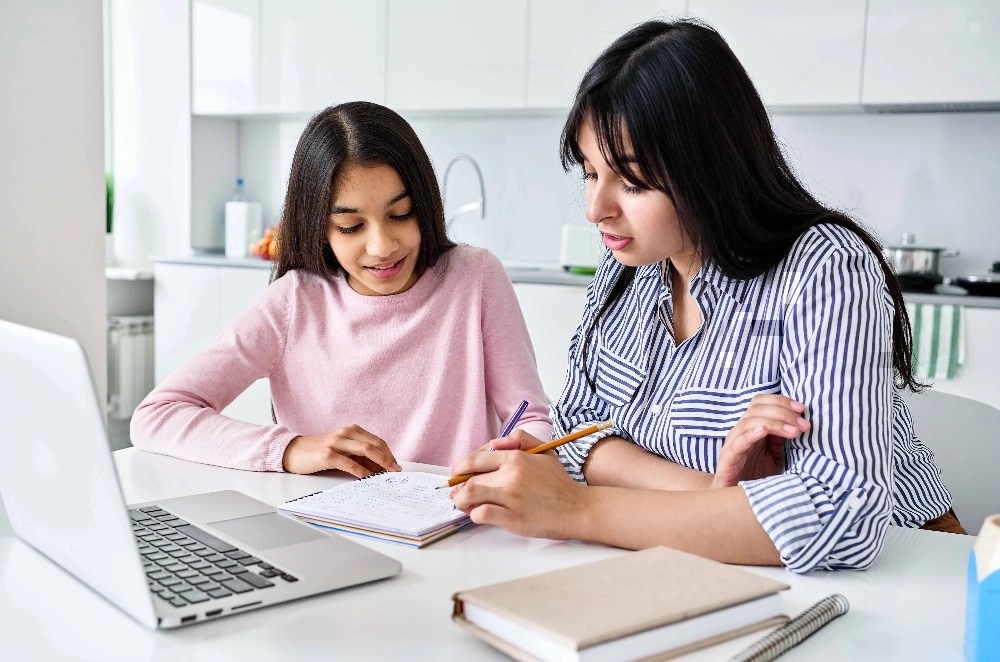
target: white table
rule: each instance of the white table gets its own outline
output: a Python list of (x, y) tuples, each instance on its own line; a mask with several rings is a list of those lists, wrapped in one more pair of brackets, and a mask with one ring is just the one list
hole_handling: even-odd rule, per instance
[[(624, 553), (616, 549), (593, 545), (521, 538), (488, 526), (470, 528), (420, 551), (373, 540), (363, 543), (403, 562), (403, 573), (396, 578), (168, 632), (146, 630), (5, 530), (0, 530), (0, 660), (233, 660), (244, 661), (361, 659), (412, 660), (504, 659), (496, 651), (450, 622), (451, 595), (459, 590)], [(781, 658), (785, 660), (961, 660), (964, 622), (966, 560), (975, 538), (891, 527), (881, 556), (873, 568), (863, 572), (816, 573), (803, 577), (775, 568), (753, 570), (780, 579), (793, 586), (784, 594), (787, 613), (794, 615), (825, 595), (840, 592), (851, 601), (851, 611)], [(114, 453), (126, 500), (132, 503), (220, 489), (235, 489), (272, 504), (334, 485), (343, 478), (239, 472), (128, 449)], [(688, 656), (690, 660), (722, 660), (757, 638), (750, 635)], [(404, 469), (443, 470), (409, 463)]]

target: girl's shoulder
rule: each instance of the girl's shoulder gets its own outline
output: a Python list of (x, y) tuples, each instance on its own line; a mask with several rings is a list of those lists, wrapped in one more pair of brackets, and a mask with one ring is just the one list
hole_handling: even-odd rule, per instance
[(459, 244), (442, 255), (431, 269), (441, 278), (447, 280), (464, 280), (475, 277), (479, 279), (484, 275), (489, 278), (506, 272), (500, 260), (487, 249), (466, 244)]

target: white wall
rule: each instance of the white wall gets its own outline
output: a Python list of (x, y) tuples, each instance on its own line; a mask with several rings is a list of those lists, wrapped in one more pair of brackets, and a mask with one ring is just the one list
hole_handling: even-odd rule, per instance
[(106, 381), (106, 302), (104, 272), (104, 187), (102, 17), (100, 0), (33, 0), (29, 2), (0, 2), (0, 132), (0, 278), (0, 318), (74, 337), (85, 347), (103, 403)]
[(189, 39), (190, 5), (188, 0), (157, 0), (153, 2), (129, 0), (111, 0), (112, 113), (113, 133), (112, 166), (115, 174), (116, 200), (114, 233), (117, 258), (126, 266), (149, 267), (151, 256), (189, 254), (191, 250), (191, 177), (190, 60)]
[[(823, 201), (843, 209), (874, 229), (887, 243), (895, 243), (903, 231), (914, 232), (921, 243), (959, 249), (961, 257), (941, 260), (946, 276), (987, 270), (1000, 256), (1000, 112), (971, 113), (779, 115), (772, 119), (792, 163), (808, 186)], [(458, 239), (486, 245), (504, 259), (555, 262), (558, 257), (559, 224), (583, 221), (582, 187), (575, 177), (564, 175), (558, 162), (558, 139), (563, 119), (562, 114), (493, 116), (450, 113), (422, 114), (409, 119), (432, 157), (440, 179), (448, 159), (464, 151), (478, 160), (486, 177), (488, 218), (484, 223), (471, 213), (457, 220), (454, 234)], [(242, 122), (240, 161), (251, 190), (264, 202), (268, 224), (277, 221), (294, 145), (306, 121), (255, 120)], [(451, 173), (449, 210), (475, 198), (474, 177), (469, 166), (459, 163)]]

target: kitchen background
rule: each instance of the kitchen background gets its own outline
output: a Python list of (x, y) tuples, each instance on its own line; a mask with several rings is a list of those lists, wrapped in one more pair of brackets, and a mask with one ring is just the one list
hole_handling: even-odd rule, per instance
[[(1000, 257), (1000, 34), (1000, 4), (985, 0), (855, 0), (802, 3), (791, 0), (630, 0), (626, 2), (527, 0), (481, 3), (468, 0), (375, 0), (370, 2), (287, 0), (104, 0), (107, 71), (107, 163), (114, 173), (116, 204), (112, 251), (118, 266), (109, 270), (108, 312), (116, 316), (145, 315), (156, 309), (156, 380), (205, 343), (266, 284), (266, 268), (248, 269), (245, 261), (195, 257), (222, 250), (224, 205), (238, 176), (244, 178), (250, 197), (263, 203), (265, 225), (277, 223), (291, 155), (307, 118), (326, 105), (359, 98), (381, 102), (404, 113), (428, 148), (440, 177), (453, 157), (469, 153), (481, 167), (485, 182), (486, 218), (467, 212), (456, 219), (452, 231), (457, 239), (486, 246), (510, 264), (558, 268), (560, 229), (565, 223), (586, 226), (578, 173), (563, 173), (556, 157), (559, 133), (576, 81), (592, 58), (626, 27), (654, 16), (699, 15), (720, 29), (757, 83), (791, 162), (819, 198), (852, 214), (892, 245), (904, 231), (915, 234), (920, 244), (955, 249), (960, 255), (940, 262), (945, 276), (984, 272)], [(570, 323), (577, 316), (582, 288), (565, 284), (534, 288), (516, 283), (530, 328), (540, 328), (529, 310), (562, 306)], [(447, 205), (449, 212), (480, 197), (473, 168), (461, 161), (450, 173)], [(970, 349), (965, 391), (1000, 404), (1000, 391), (975, 376), (994, 360)], [(549, 359), (547, 349), (565, 346), (566, 324), (538, 354), (556, 374), (561, 356)], [(120, 441), (127, 427), (127, 407), (119, 407), (111, 428)], [(248, 409), (266, 413), (266, 391), (259, 388)], [(113, 388), (129, 378), (118, 363), (109, 370)], [(969, 333), (985, 338), (981, 310)], [(989, 310), (989, 328), (1000, 331), (1000, 311)], [(111, 348), (111, 364), (122, 351)]]

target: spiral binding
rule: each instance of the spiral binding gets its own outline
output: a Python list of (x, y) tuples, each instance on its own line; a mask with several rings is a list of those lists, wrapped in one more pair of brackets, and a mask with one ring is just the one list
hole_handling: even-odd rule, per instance
[(849, 601), (842, 594), (835, 594), (824, 598), (796, 617), (730, 659), (730, 662), (767, 662), (776, 658), (813, 634), (824, 625), (847, 612), (849, 608)]

